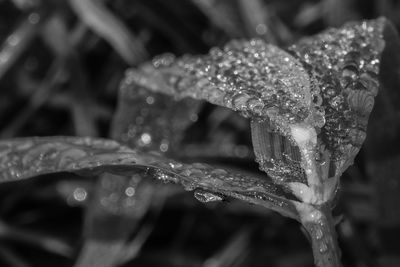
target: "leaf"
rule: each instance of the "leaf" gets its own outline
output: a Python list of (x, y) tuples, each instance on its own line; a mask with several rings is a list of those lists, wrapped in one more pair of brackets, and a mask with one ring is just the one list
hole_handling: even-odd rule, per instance
[(199, 189), (215, 194), (239, 199), (271, 209), (289, 217), (299, 219), (294, 204), (295, 198), (283, 190), (280, 186), (274, 185), (266, 179), (231, 173), (222, 169), (214, 168), (208, 165), (196, 163), (192, 164), (184, 164), (163, 157), (157, 154), (140, 152), (120, 145), (114, 141), (98, 139), (65, 137), (45, 137), (41, 138), (19, 139), (0, 141), (1, 158), (0, 167), (0, 182), (16, 181), (50, 173), (71, 172), (84, 176), (91, 176), (106, 172), (118, 175), (129, 176), (140, 171), (153, 177), (162, 182), (169, 182), (181, 184), (188, 191)]
[(371, 115), (369, 124), (365, 150), (366, 171), (372, 182), (375, 193), (377, 205), (374, 205), (379, 217), (378, 223), (382, 226), (397, 226), (400, 222), (400, 211), (397, 204), (400, 200), (400, 185), (399, 181), (400, 173), (400, 159), (398, 150), (400, 143), (400, 109), (398, 104), (400, 100), (399, 85), (400, 87), (400, 55), (398, 51), (400, 44), (400, 39), (396, 28), (389, 22), (383, 31), (385, 42), (385, 49), (382, 54), (381, 65), (381, 71), (379, 74), (379, 79), (381, 86), (380, 92), (376, 98), (374, 111)]
[(140, 40), (126, 27), (124, 23), (108, 10), (100, 1), (90, 0), (69, 0), (70, 4), (72, 8), (86, 25), (111, 44), (116, 51), (120, 54), (121, 58), (131, 65), (143, 61), (147, 56), (147, 52), (141, 40)]
[(245, 42), (233, 41), (222, 50), (215, 48), (207, 55), (203, 57), (193, 57), (187, 56), (176, 60), (169, 55), (154, 59), (152, 63), (143, 65), (139, 70), (130, 70), (125, 81), (128, 85), (136, 84), (147, 88), (153, 91), (171, 95), (179, 99), (187, 97), (204, 100), (214, 104), (227, 107), (240, 112), (245, 116), (260, 119), (269, 118), (282, 132), (289, 133), (288, 123), (301, 122), (311, 114), (311, 95), (309, 91), (310, 84), (308, 75), (299, 61), (285, 51), (259, 40)]
[(324, 117), (319, 137), (322, 143), (331, 155), (331, 164), (329, 177), (338, 176), (352, 163), (366, 137), (366, 130), (369, 116), (374, 104), (374, 97), (378, 94), (379, 83), (378, 78), (381, 54), (385, 45), (383, 38), (383, 29), (387, 22), (384, 18), (375, 20), (349, 23), (338, 29), (330, 29), (311, 38), (305, 38), (289, 48), (303, 63), (312, 76), (315, 90), (313, 101), (319, 116)]
[(177, 153), (181, 149), (180, 144), (185, 131), (196, 119), (201, 103), (192, 99), (185, 99), (177, 101), (172, 97), (167, 95), (153, 92), (140, 87), (132, 86), (121, 86), (118, 102), (118, 107), (113, 119), (112, 126), (112, 138), (130, 146), (145, 151), (152, 151), (167, 152), (171, 154)]
[(341, 28), (328, 30), (318, 35), (301, 40), (296, 44), (288, 48), (289, 53), (279, 48), (259, 40), (243, 41), (232, 41), (222, 50), (214, 47), (208, 55), (196, 57), (187, 56), (177, 59), (170, 56), (165, 56), (154, 59), (152, 63), (145, 64), (137, 70), (132, 70), (127, 74), (126, 85), (140, 85), (153, 91), (171, 95), (179, 99), (187, 97), (200, 99), (238, 111), (243, 115), (252, 119), (253, 146), (261, 169), (267, 172), (275, 182), (287, 187), (303, 201), (320, 204), (333, 198), (338, 179), (344, 170), (352, 163), (364, 140), (369, 113), (372, 109), (379, 85), (377, 78), (379, 71), (379, 59), (384, 46), (382, 31), (387, 20), (381, 19), (347, 24)]
[(20, 23), (14, 31), (7, 37), (5, 42), (1, 45), (0, 50), (0, 80), (4, 75), (13, 65), (29, 45), (38, 32), (41, 24), (40, 17), (37, 13), (31, 13), (24, 21)]
[(151, 202), (150, 199), (154, 197), (155, 193), (154, 186), (143, 180), (143, 176), (138, 174), (134, 174), (128, 177), (106, 173), (100, 175), (95, 194), (87, 211), (85, 218), (85, 226), (84, 231), (85, 241), (79, 257), (75, 266), (114, 266), (119, 263), (127, 248), (126, 244), (133, 231), (138, 225), (148, 210)]
[(218, 27), (223, 30), (230, 36), (235, 38), (243, 35), (244, 29), (242, 29), (242, 24), (237, 22), (240, 21), (240, 16), (233, 6), (232, 1), (220, 0), (215, 1), (211, 0), (192, 0), (193, 3), (198, 6), (198, 7), (208, 18), (212, 23)]

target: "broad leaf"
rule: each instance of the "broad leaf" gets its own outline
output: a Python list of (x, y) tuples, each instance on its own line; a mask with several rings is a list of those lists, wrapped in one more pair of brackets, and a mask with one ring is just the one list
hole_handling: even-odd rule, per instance
[(333, 198), (336, 185), (341, 174), (352, 162), (364, 140), (369, 115), (372, 109), (379, 85), (377, 78), (379, 71), (380, 56), (384, 48), (383, 29), (387, 20), (378, 19), (359, 23), (349, 23), (339, 29), (332, 29), (316, 36), (304, 39), (289, 48), (288, 52), (259, 40), (243, 41), (232, 41), (222, 50), (215, 48), (211, 50), (209, 55), (197, 57), (186, 56), (178, 59), (168, 55), (156, 59), (150, 64), (145, 64), (137, 70), (133, 70), (127, 75), (126, 84), (140, 85), (153, 91), (171, 95), (179, 99), (188, 97), (205, 100), (211, 103), (231, 108), (252, 119), (252, 130), (255, 153), (261, 169), (267, 172), (275, 182), (286, 186), (302, 200), (309, 203), (320, 204)]

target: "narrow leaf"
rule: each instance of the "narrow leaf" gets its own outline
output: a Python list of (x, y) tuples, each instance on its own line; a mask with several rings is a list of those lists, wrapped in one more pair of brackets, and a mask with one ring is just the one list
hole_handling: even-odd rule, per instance
[(261, 178), (234, 174), (222, 169), (214, 168), (208, 165), (196, 163), (192, 164), (185, 164), (174, 161), (155, 153), (147, 153), (136, 151), (120, 145), (115, 141), (97, 139), (65, 137), (44, 137), (32, 139), (17, 139), (0, 142), (0, 152), (1, 156), (0, 169), (0, 182), (15, 181), (31, 178), (39, 175), (62, 172), (73, 172), (84, 176), (88, 175), (92, 176), (106, 172), (121, 175), (131, 176), (139, 170), (161, 181), (181, 184), (185, 190), (191, 191), (197, 189), (201, 189), (213, 193), (243, 200), (249, 203), (257, 204), (276, 211), (286, 216), (298, 219), (297, 212), (294, 206), (295, 197), (288, 194), (279, 186), (273, 184), (265, 178)]

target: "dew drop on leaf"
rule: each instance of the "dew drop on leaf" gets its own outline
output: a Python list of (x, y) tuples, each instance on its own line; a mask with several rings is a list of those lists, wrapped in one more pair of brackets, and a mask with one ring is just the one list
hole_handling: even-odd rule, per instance
[(194, 197), (201, 202), (207, 203), (206, 202), (222, 201), (223, 199), (222, 197), (216, 194), (206, 191), (202, 189), (196, 189), (194, 192)]

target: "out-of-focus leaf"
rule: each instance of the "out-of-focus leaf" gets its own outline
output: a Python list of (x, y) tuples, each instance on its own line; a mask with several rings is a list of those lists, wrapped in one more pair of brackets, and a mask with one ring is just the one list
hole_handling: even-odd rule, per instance
[(37, 13), (30, 13), (17, 27), (6, 39), (3, 43), (0, 48), (0, 80), (4, 75), (11, 67), (30, 44), (34, 37), (38, 32), (39, 27), (43, 18)]
[(367, 143), (365, 151), (367, 163), (367, 173), (375, 185), (378, 217), (380, 225), (392, 226), (400, 224), (400, 212), (398, 205), (400, 198), (400, 158), (398, 149), (400, 145), (400, 110), (399, 106), (400, 96), (399, 85), (400, 87), (400, 56), (399, 52), (400, 42), (399, 36), (396, 30), (392, 24), (387, 24), (384, 30), (384, 36), (386, 47), (382, 55), (381, 68), (379, 79), (382, 87), (376, 99), (374, 111), (371, 116), (366, 143)]
[(142, 218), (146, 213), (153, 197), (155, 193), (154, 186), (150, 185), (140, 174), (134, 174), (129, 178), (123, 176), (104, 173), (100, 175), (96, 192), (88, 209), (85, 222), (85, 231), (84, 235), (86, 239), (83, 248), (75, 266), (115, 266), (120, 262), (121, 258), (125, 253), (127, 240), (139, 223)]
[(180, 149), (180, 142), (183, 138), (184, 130), (197, 119), (197, 114), (201, 103), (192, 99), (187, 99), (179, 101), (174, 100), (173, 97), (164, 94), (156, 93), (140, 87), (132, 86), (122, 86), (119, 97), (118, 108), (113, 120), (111, 137), (116, 140), (128, 145), (139, 149), (143, 151), (156, 151), (177, 153)]
[(250, 237), (252, 233), (251, 229), (246, 228), (242, 229), (229, 240), (228, 241), (221, 250), (211, 257), (204, 262), (203, 267), (227, 267), (240, 266), (243, 261), (249, 253), (250, 241)]
[(276, 38), (273, 34), (270, 28), (269, 21), (270, 14), (268, 10), (262, 1), (258, 0), (239, 0), (238, 2), (240, 7), (239, 10), (241, 11), (244, 23), (246, 27), (247, 31), (251, 37), (259, 37), (263, 39), (269, 43), (276, 44), (277, 42)]
[(65, 73), (63, 66), (63, 62), (61, 59), (57, 58), (50, 67), (40, 85), (33, 94), (26, 105), (21, 109), (16, 117), (11, 123), (4, 128), (0, 134), (2, 138), (6, 138), (13, 137), (37, 110), (44, 105), (49, 98), (54, 92), (54, 86), (63, 78)]
[(0, 221), (0, 239), (11, 240), (20, 243), (29, 245), (33, 247), (37, 247), (51, 253), (65, 257), (70, 257), (72, 254), (72, 248), (64, 242), (55, 238), (47, 236), (43, 234), (37, 233), (27, 230), (17, 228), (8, 225), (4, 222)]
[(124, 24), (124, 23), (115, 16), (103, 5), (102, 1), (92, 0), (69, 0), (71, 6), (83, 22), (87, 24), (92, 30), (110, 43), (113, 47), (128, 64), (133, 65), (144, 60), (147, 56), (146, 50), (143, 44)]
[(218, 27), (226, 32), (229, 36), (233, 38), (237, 38), (244, 35), (244, 31), (241, 26), (239, 22), (240, 15), (235, 9), (233, 5), (232, 6), (233, 1), (219, 0), (192, 0), (199, 8), (210, 20), (214, 24)]
[[(194, 191), (203, 201), (213, 201), (222, 199), (226, 196), (243, 200), (249, 203), (257, 204), (273, 210), (292, 218), (299, 219), (294, 205), (295, 197), (288, 194), (278, 185), (273, 185), (268, 179), (235, 174), (200, 163), (184, 164), (168, 159), (156, 154), (139, 152), (120, 145), (115, 141), (85, 138), (61, 137), (55, 138), (37, 138), (9, 140), (0, 142), (0, 182), (7, 182), (30, 178), (44, 174), (62, 172), (73, 172), (82, 175), (95, 175), (105, 172), (128, 176), (141, 170), (143, 172), (161, 181), (181, 184), (185, 190)], [(196, 193), (196, 189), (203, 190)]]
[(25, 260), (21, 259), (20, 255), (19, 255), (10, 249), (4, 246), (0, 245), (0, 255), (2, 262), (8, 264), (9, 266), (16, 267), (30, 267), (31, 265), (27, 262)]

